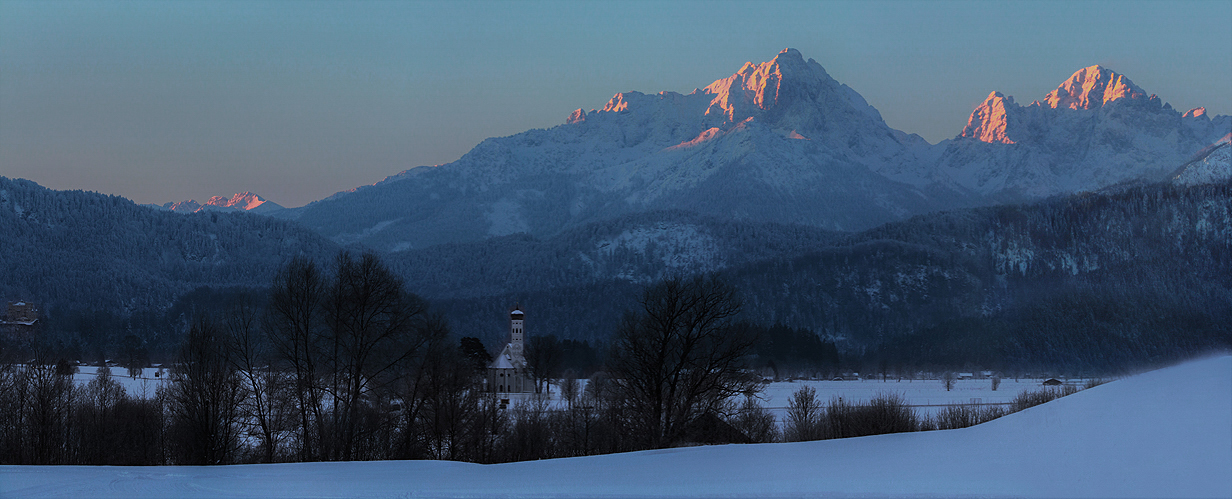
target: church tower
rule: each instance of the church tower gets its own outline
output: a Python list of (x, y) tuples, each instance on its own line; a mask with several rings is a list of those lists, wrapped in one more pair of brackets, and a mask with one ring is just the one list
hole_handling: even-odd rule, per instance
[(524, 355), (525, 347), (525, 339), (523, 325), (524, 314), (520, 307), (516, 305), (509, 312), (509, 318), (510, 324), (508, 341), (501, 353), (495, 357), (487, 369), (488, 373), (486, 382), (488, 391), (499, 393), (532, 393), (535, 387), (534, 380), (529, 377)]
[(524, 343), (523, 322), (524, 314), (516, 304), (514, 308), (510, 313), (510, 345), (513, 356), (520, 359), (524, 358)]

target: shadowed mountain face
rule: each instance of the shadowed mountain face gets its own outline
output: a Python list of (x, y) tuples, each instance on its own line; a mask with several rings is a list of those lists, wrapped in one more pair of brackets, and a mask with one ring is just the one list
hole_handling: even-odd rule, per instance
[(628, 92), (617, 94), (600, 110), (576, 110), (562, 126), (486, 140), (456, 162), (436, 167), (420, 167), (279, 215), (294, 218), (335, 241), (394, 251), (521, 233), (547, 238), (568, 229), (633, 213), (679, 209), (710, 217), (755, 222), (795, 223), (835, 231), (856, 231), (942, 209), (1038, 199), (1052, 195), (1095, 190), (1132, 179), (1161, 179), (1232, 129), (1232, 116), (1209, 117), (1199, 108), (1182, 115), (1120, 74), (1098, 66), (1081, 69), (1040, 101), (1024, 107), (995, 91), (976, 109), (959, 137), (936, 145), (887, 126), (878, 112), (855, 91), (831, 78), (819, 64), (788, 48), (767, 63), (746, 63), (739, 71), (689, 94)]
[[(767, 63), (745, 65), (739, 72), (686, 95), (670, 92), (651, 95), (634, 92), (617, 94), (600, 110), (574, 112), (565, 125), (484, 141), (458, 161), (437, 167), (414, 168), (375, 185), (331, 197), (295, 212), (299, 221), (340, 242), (359, 242), (384, 250), (418, 248), (445, 242), (462, 242), (521, 232), (547, 237), (565, 229), (634, 212), (681, 209), (704, 215), (741, 220), (804, 224), (832, 230), (860, 230), (917, 213), (967, 204), (962, 194), (919, 177), (931, 149), (924, 140), (889, 128), (858, 93), (830, 78), (820, 65), (789, 48)], [(904, 171), (912, 178), (889, 178)]]

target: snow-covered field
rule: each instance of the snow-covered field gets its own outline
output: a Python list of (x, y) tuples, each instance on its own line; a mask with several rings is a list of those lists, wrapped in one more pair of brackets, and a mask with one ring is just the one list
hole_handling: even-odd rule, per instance
[[(816, 397), (824, 404), (834, 397), (839, 397), (846, 401), (857, 403), (866, 402), (883, 393), (901, 395), (908, 405), (914, 406), (917, 413), (923, 416), (936, 414), (945, 405), (980, 403), (985, 404), (998, 404), (1011, 402), (1020, 392), (1038, 390), (1042, 387), (1040, 379), (1016, 379), (1002, 379), (997, 391), (992, 391), (990, 379), (976, 379), (956, 380), (952, 390), (946, 391), (941, 380), (898, 380), (810, 381), (778, 382), (771, 383), (759, 395), (762, 404), (770, 409), (781, 423), (786, 412), (785, 409), (794, 393), (804, 386), (812, 386), (816, 391)], [(1083, 381), (1072, 381), (1079, 386), (1083, 386)]]
[(1232, 356), (1221, 356), (1122, 379), (971, 428), (800, 443), (710, 446), (495, 465), (429, 461), (318, 463), (205, 467), (0, 466), (0, 497), (112, 497), (130, 499), (149, 497), (817, 497), (1232, 497)]
[[(146, 398), (153, 397), (158, 387), (167, 380), (169, 369), (164, 369), (160, 372), (160, 368), (145, 368), (139, 376), (135, 378), (128, 375), (128, 370), (121, 367), (111, 367), (110, 371), (112, 379), (121, 385), (129, 397)], [(85, 385), (97, 377), (98, 366), (79, 366), (78, 371), (73, 377), (75, 383)]]
[[(866, 403), (880, 394), (898, 394), (922, 416), (933, 416), (947, 405), (970, 404), (1005, 404), (1011, 402), (1019, 393), (1042, 389), (1041, 379), (1002, 379), (997, 391), (991, 390), (991, 379), (974, 379), (956, 380), (952, 390), (946, 391), (941, 380), (853, 380), (849, 381), (809, 380), (770, 382), (757, 396), (760, 404), (770, 410), (781, 424), (786, 414), (786, 408), (793, 394), (802, 387), (808, 386), (815, 389), (817, 398), (823, 405), (835, 396), (852, 403)], [(549, 408), (564, 408), (566, 403), (561, 399), (559, 385), (549, 385)], [(531, 401), (535, 396), (531, 394), (510, 394), (501, 396), (511, 399), (512, 406)], [(1065, 383), (1083, 387), (1087, 380), (1067, 380)], [(584, 390), (588, 380), (579, 380), (580, 385)]]

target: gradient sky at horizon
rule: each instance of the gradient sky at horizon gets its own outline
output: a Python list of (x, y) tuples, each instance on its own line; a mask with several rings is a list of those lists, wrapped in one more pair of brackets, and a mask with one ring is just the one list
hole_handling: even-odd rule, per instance
[(73, 2), (0, 0), (0, 175), (30, 179), (53, 189), (83, 189), (124, 196), (140, 203), (160, 203), (252, 191), (285, 206), (296, 206), (415, 167), (452, 162), (485, 138), (562, 124), (572, 110), (599, 108), (617, 91), (690, 91), (736, 72), (745, 61), (769, 61), (784, 47), (794, 47), (865, 97), (893, 128), (919, 134), (934, 143), (960, 133), (973, 107), (996, 89), (1025, 104), (1038, 99), (1082, 67), (1101, 63), (1181, 110), (1204, 105), (1211, 114), (1232, 114), (1232, 1), (1001, 2), (899, 1), (841, 2), (282, 2)]

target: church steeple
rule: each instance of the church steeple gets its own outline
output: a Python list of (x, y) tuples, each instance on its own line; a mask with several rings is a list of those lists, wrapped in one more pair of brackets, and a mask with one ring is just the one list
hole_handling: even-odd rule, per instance
[(512, 352), (516, 358), (523, 358), (524, 343), (523, 320), (524, 314), (520, 307), (516, 305), (510, 313), (510, 339), (509, 344)]

